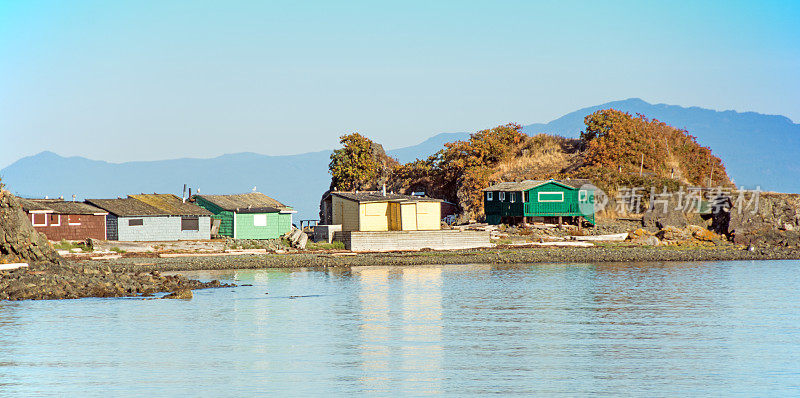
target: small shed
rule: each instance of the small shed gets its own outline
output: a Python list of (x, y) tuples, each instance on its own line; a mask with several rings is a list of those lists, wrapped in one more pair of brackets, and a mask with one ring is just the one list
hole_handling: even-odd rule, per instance
[(219, 234), (236, 239), (276, 239), (292, 230), (292, 218), (296, 211), (292, 208), (262, 193), (255, 192), (241, 194), (225, 195), (195, 195), (192, 199), (194, 203), (214, 214), (214, 218), (220, 220)]
[(355, 192), (345, 192), (335, 191), (330, 194), (330, 205), (332, 216), (332, 224), (342, 224), (342, 231), (406, 231), (437, 230), (441, 229), (441, 200), (427, 197), (386, 193), (377, 191)]
[(582, 179), (558, 180), (528, 180), (520, 182), (502, 182), (489, 187), (483, 190), (483, 201), (487, 222), (494, 225), (502, 223), (514, 223), (528, 220), (529, 217), (569, 217), (578, 222), (582, 218), (594, 226), (595, 222), (594, 196), (596, 188), (592, 185), (591, 181)]
[(106, 220), (107, 239), (123, 241), (166, 241), (189, 240), (210, 240), (210, 225), (211, 213), (203, 208), (185, 202), (173, 194), (141, 194), (131, 195), (123, 199), (87, 199), (87, 203), (105, 210), (109, 213)]
[(19, 198), (23, 209), (28, 215), (35, 230), (44, 233), (48, 239), (54, 241), (67, 240), (106, 239), (106, 217), (108, 213), (101, 209), (83, 202), (67, 201), (60, 199), (33, 199)]

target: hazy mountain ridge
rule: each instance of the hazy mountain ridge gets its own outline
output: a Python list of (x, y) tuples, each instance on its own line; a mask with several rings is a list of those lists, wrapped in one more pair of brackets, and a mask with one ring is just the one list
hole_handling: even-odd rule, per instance
[[(77, 157), (63, 157), (47, 151), (23, 158), (1, 170), (0, 175), (9, 190), (21, 196), (40, 197), (47, 195), (51, 197), (77, 195), (78, 199), (124, 196), (131, 193), (152, 192), (179, 194), (184, 183), (205, 193), (238, 193), (251, 191), (252, 187), (298, 209), (297, 219), (316, 219), (319, 197), (329, 187), (330, 177), (327, 171), (331, 150), (283, 156), (271, 156), (248, 152), (223, 155), (208, 159), (187, 158), (166, 160), (113, 163)], [(800, 193), (800, 182), (795, 177), (800, 171), (800, 162), (794, 154), (800, 147), (800, 126), (783, 116), (765, 115), (752, 112), (716, 111), (695, 107), (684, 107), (661, 104), (653, 105), (639, 99), (629, 99), (581, 109), (545, 124), (531, 124), (523, 127), (523, 131), (529, 134), (544, 132), (575, 138), (583, 128), (583, 117), (597, 110), (611, 108), (633, 113), (639, 113), (689, 131), (702, 145), (710, 147), (725, 163), (729, 174), (740, 185), (751, 187), (759, 184), (763, 189)], [(445, 142), (467, 139), (469, 133), (441, 133), (413, 146), (389, 150), (387, 154), (404, 162), (425, 158), (439, 150)]]
[(633, 98), (581, 109), (545, 124), (533, 124), (524, 126), (522, 130), (528, 134), (551, 133), (577, 138), (583, 127), (583, 117), (600, 109), (612, 108), (634, 114), (640, 113), (650, 118), (654, 118), (678, 128), (686, 129), (691, 135), (696, 136), (700, 144), (711, 148), (713, 152), (723, 160), (730, 175), (738, 185), (753, 188), (760, 185), (762, 189), (786, 192), (800, 192), (800, 182), (795, 177), (800, 171), (800, 161), (794, 153), (800, 148), (800, 125), (781, 115), (766, 115), (754, 112), (718, 111), (697, 107), (686, 107), (663, 104), (651, 104), (637, 98)]

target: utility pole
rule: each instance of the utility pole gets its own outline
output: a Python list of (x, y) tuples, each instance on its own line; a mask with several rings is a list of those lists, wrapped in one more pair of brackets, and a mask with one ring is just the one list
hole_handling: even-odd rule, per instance
[(641, 155), (640, 172), (640, 176), (644, 175), (643, 174), (643, 166), (644, 154)]
[(714, 169), (712, 165), (709, 180), (709, 187), (711, 187), (713, 183), (713, 173)]

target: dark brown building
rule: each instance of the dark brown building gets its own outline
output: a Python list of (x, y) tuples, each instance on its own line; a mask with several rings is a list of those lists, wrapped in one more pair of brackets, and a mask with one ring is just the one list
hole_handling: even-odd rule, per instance
[(20, 199), (23, 209), (28, 215), (33, 226), (36, 230), (45, 234), (50, 241), (70, 240), (84, 240), (88, 238), (106, 240), (106, 218), (108, 212), (94, 206), (81, 202), (64, 201), (63, 199)]

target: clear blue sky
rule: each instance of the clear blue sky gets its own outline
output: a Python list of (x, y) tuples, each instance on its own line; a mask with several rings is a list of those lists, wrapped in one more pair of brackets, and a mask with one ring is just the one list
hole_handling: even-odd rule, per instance
[(225, 153), (249, 151), (275, 155), (333, 148), (340, 134), (357, 130), (390, 148), (412, 145), (438, 132), (474, 131), (510, 121), (522, 123), (545, 122), (578, 108), (630, 97), (671, 104), (784, 115), (800, 121), (800, 2), (671, 1), (587, 2), (541, 1), (436, 2), (432, 1), (364, 2), (324, 1), (68, 1), (0, 0), (0, 167), (44, 150), (114, 161), (216, 156)]

